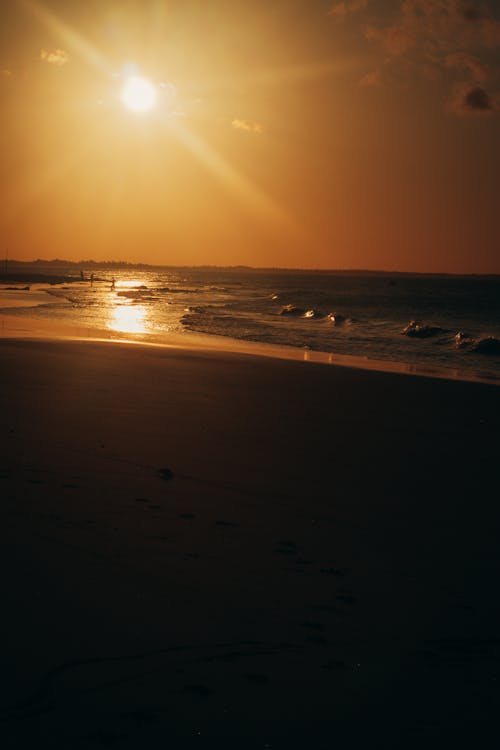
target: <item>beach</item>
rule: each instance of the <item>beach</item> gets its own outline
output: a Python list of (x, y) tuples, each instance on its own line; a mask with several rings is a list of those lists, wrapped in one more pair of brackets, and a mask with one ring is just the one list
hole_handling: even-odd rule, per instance
[(236, 747), (240, 748), (341, 747), (445, 747), (464, 742), (483, 743), (495, 730), (500, 687), (500, 650), (498, 456), (500, 425), (500, 390), (498, 386), (295, 361), (222, 350), (29, 337), (0, 339), (1, 382), (2, 612), (2, 747)]

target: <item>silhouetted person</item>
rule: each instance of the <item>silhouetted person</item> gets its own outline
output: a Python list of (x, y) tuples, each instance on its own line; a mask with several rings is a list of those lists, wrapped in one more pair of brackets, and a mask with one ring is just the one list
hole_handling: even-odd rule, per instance
[(91, 273), (90, 278), (90, 283), (92, 287), (93, 285), (94, 279), (94, 275), (95, 274)]

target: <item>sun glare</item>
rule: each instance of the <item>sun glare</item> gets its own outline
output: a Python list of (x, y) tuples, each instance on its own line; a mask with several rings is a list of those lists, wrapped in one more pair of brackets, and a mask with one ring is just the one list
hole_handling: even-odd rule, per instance
[(121, 99), (124, 105), (130, 110), (134, 112), (141, 113), (147, 112), (151, 110), (155, 107), (157, 99), (156, 87), (148, 79), (136, 76), (128, 78), (121, 92)]

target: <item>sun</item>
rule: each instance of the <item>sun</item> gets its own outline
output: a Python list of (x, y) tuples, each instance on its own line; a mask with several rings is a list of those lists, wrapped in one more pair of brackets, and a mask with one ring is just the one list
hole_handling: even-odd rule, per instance
[(126, 107), (133, 112), (142, 113), (148, 112), (155, 107), (157, 99), (157, 93), (156, 88), (152, 82), (146, 78), (134, 76), (127, 79), (121, 92), (121, 100)]

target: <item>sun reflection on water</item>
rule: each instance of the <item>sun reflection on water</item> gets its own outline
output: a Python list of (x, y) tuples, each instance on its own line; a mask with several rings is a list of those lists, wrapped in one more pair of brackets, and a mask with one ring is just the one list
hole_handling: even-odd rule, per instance
[(136, 279), (125, 279), (117, 279), (115, 283), (115, 289), (137, 289), (146, 288), (145, 283), (144, 285), (144, 280)]
[(143, 334), (148, 331), (147, 321), (148, 317), (146, 306), (138, 304), (120, 304), (113, 308), (108, 325), (111, 329), (122, 333)]

